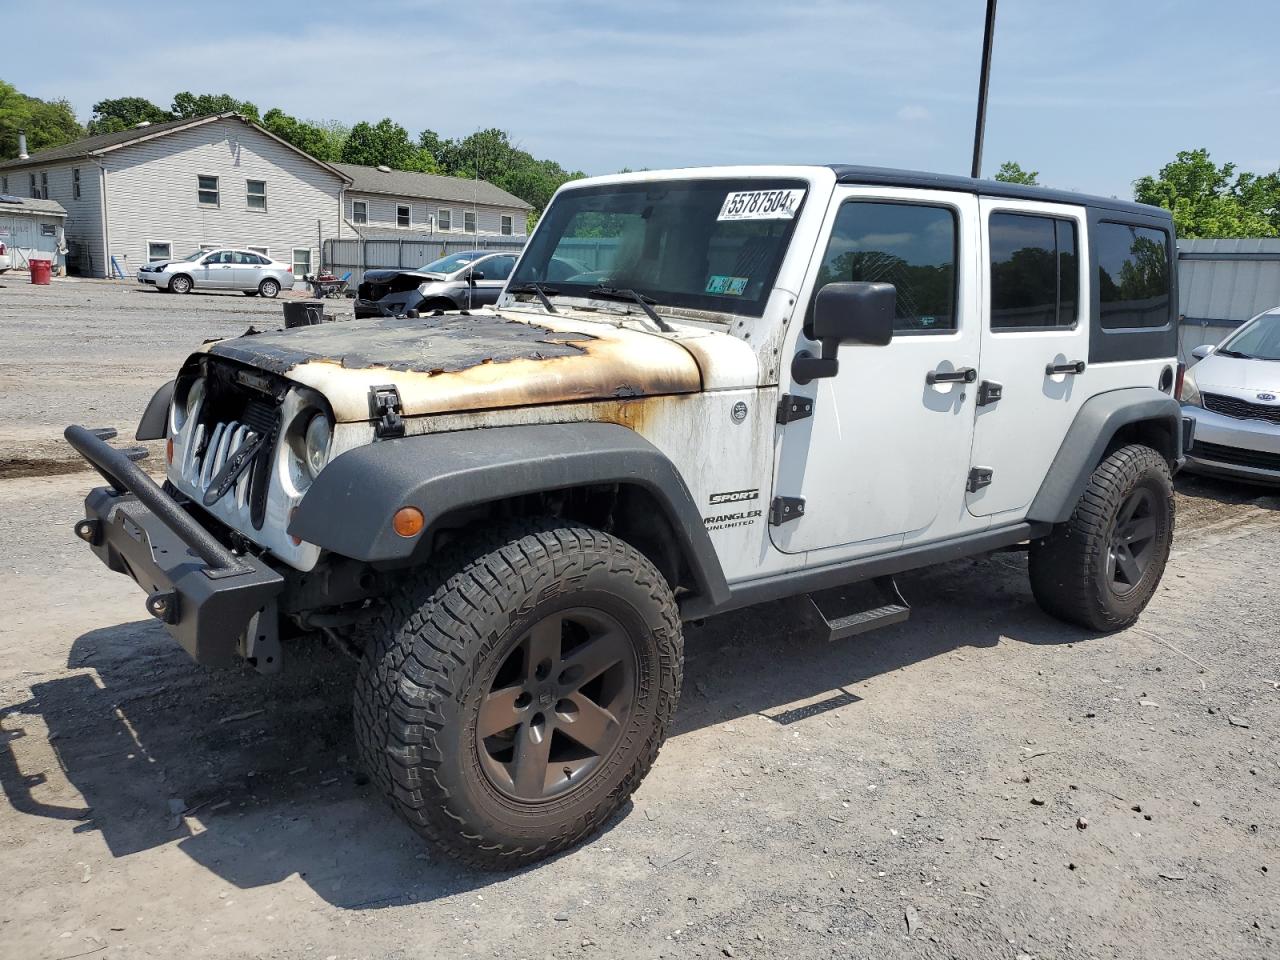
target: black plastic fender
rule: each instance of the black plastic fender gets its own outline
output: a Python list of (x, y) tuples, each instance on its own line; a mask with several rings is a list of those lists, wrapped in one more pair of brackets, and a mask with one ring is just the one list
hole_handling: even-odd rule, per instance
[(1091, 397), (1080, 407), (1028, 512), (1028, 520), (1061, 523), (1069, 519), (1095, 468), (1102, 460), (1108, 446), (1119, 430), (1131, 424), (1149, 422), (1160, 426), (1162, 446), (1158, 448), (1175, 470), (1182, 463), (1180, 406), (1177, 400), (1153, 387), (1135, 387), (1111, 391)]
[[(421, 556), (420, 546), (440, 519), (460, 509), (523, 495), (589, 485), (614, 483), (642, 487), (661, 505), (696, 584), (694, 593), (714, 606), (727, 601), (730, 591), (697, 505), (672, 461), (648, 441), (627, 427), (610, 423), (586, 422), (499, 427), (413, 436), (377, 442), (341, 454), (323, 469), (303, 498), (287, 532), (340, 555), (361, 561), (394, 564)], [(396, 534), (391, 525), (394, 512), (407, 505), (421, 509), (427, 521), (422, 534), (407, 538)]]
[(136, 440), (157, 440), (165, 438), (167, 431), (168, 413), (172, 402), (176, 380), (170, 380), (157, 390), (145, 409), (135, 434)]

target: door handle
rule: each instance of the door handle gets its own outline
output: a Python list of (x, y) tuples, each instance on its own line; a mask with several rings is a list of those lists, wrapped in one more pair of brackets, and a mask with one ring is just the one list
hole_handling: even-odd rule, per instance
[(962, 367), (950, 372), (929, 371), (926, 375), (926, 384), (931, 385), (942, 383), (974, 383), (977, 378), (977, 369), (969, 367)]
[(1070, 362), (1059, 364), (1049, 363), (1046, 367), (1046, 376), (1058, 374), (1072, 374), (1070, 375), (1082, 374), (1086, 368), (1086, 362), (1082, 360), (1078, 361)]

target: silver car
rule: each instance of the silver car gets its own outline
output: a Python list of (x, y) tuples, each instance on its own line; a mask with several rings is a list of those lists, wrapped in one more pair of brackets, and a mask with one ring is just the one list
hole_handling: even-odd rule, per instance
[(281, 289), (291, 289), (294, 282), (291, 264), (279, 262), (254, 251), (224, 248), (193, 253), (182, 259), (151, 262), (137, 270), (138, 284), (153, 286), (159, 290), (187, 294), (193, 290), (238, 290), (250, 296), (276, 297)]
[(1183, 405), (1183, 418), (1192, 422), (1186, 465), (1188, 470), (1267, 482), (1280, 482), (1280, 306), (1252, 318), (1217, 346), (1205, 345), (1192, 350), (1199, 362), (1185, 372), (1179, 397)]

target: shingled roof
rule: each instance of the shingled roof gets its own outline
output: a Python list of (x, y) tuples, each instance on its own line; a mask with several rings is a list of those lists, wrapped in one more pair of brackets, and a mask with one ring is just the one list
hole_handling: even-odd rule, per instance
[(353, 192), (437, 200), (466, 204), (472, 203), (522, 209), (533, 209), (527, 202), (485, 181), (407, 171), (383, 170), (373, 167), (334, 162), (333, 166), (351, 180), (349, 190)]

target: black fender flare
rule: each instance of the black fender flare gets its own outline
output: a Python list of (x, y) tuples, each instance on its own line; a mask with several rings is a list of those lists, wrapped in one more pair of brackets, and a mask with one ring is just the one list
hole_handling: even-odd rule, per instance
[(1107, 392), (1088, 398), (1077, 413), (1028, 512), (1028, 520), (1061, 523), (1069, 519), (1095, 468), (1100, 463), (1117, 432), (1130, 425), (1144, 423), (1156, 425), (1163, 440), (1159, 451), (1175, 470), (1183, 460), (1181, 445), (1181, 409), (1177, 399), (1152, 387), (1132, 387)]
[(148, 403), (145, 409), (135, 433), (135, 438), (140, 441), (165, 439), (167, 432), (169, 410), (173, 399), (176, 381), (170, 380), (159, 388)]
[[(342, 453), (322, 470), (300, 502), (287, 531), (292, 535), (342, 556), (372, 563), (395, 565), (422, 557), (421, 543), (431, 536), (436, 521), (460, 509), (524, 495), (597, 484), (636, 485), (651, 495), (664, 511), (695, 584), (693, 593), (714, 607), (729, 598), (728, 584), (696, 503), (678, 470), (662, 452), (630, 428), (612, 423), (584, 422), (497, 427), (421, 435), (377, 442)], [(392, 515), (405, 505), (420, 509), (428, 522), (417, 537), (403, 538), (392, 530)]]

